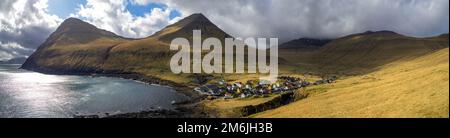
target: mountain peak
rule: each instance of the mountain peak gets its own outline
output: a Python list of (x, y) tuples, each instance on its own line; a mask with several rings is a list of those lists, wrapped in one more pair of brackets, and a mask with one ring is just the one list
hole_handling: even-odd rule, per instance
[(63, 21), (60, 25), (55, 32), (56, 34), (72, 32), (76, 32), (91, 31), (98, 30), (98, 28), (93, 25), (76, 18), (71, 17)]
[(64, 24), (67, 23), (65, 24), (70, 23), (87, 23), (85, 22), (80, 19), (74, 17), (70, 17), (66, 19), (65, 19), (62, 24)]
[(186, 19), (191, 19), (199, 21), (209, 21), (209, 19), (201, 13), (195, 13), (185, 18)]
[(220, 38), (218, 39), (230, 38), (231, 36), (217, 26), (208, 19), (207, 17), (200, 13), (195, 13), (173, 24), (168, 26), (160, 31), (154, 34), (153, 36), (156, 36), (160, 38), (160, 40), (166, 41), (170, 41), (175, 38), (178, 37), (182, 36), (188, 39), (192, 38), (193, 29), (194, 30), (201, 30), (202, 32), (202, 37), (205, 38), (210, 37), (212, 36)]
[(352, 34), (346, 36), (338, 39), (341, 39), (339, 40), (346, 39), (352, 39), (357, 40), (355, 39), (365, 38), (384, 37), (390, 37), (394, 38), (395, 37), (404, 37), (404, 35), (402, 35), (393, 31), (386, 30), (374, 31), (368, 30), (368, 31), (360, 33)]
[(67, 44), (71, 44), (84, 43), (95, 40), (99, 38), (105, 37), (108, 38), (123, 38), (111, 32), (97, 28), (97, 27), (91, 24), (76, 18), (71, 17), (63, 21), (60, 25), (56, 30), (56, 31), (51, 34), (47, 41), (47, 43), (51, 44), (57, 42)]
[(395, 33), (397, 32), (387, 30), (375, 31), (367, 30), (369, 31), (367, 31), (361, 34), (393, 34), (397, 35), (399, 33)]
[(197, 17), (206, 18), (206, 16), (205, 16), (201, 13), (195, 13), (187, 17)]
[(173, 26), (180, 27), (193, 27), (201, 25), (206, 25), (215, 26), (207, 17), (200, 13), (195, 13), (183, 19), (182, 19), (176, 23), (173, 24), (167, 27), (175, 27)]
[(317, 49), (323, 46), (332, 41), (331, 39), (322, 39), (304, 38), (300, 38), (298, 39), (294, 39), (296, 40), (289, 41), (280, 45), (279, 47), (282, 49)]
[[(80, 20), (81, 19), (71, 17), (63, 21), (60, 26), (59, 26), (55, 32), (56, 33), (86, 33), (91, 32), (89, 33), (96, 32), (107, 32), (104, 30), (100, 29), (93, 25), (87, 22)], [(110, 35), (113, 33), (109, 32), (108, 35)]]
[(447, 37), (448, 38), (449, 37), (449, 33), (447, 33), (439, 35), (439, 37)]

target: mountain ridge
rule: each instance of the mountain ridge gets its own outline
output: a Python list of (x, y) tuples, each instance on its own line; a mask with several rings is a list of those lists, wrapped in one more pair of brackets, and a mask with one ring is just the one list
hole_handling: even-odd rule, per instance
[(171, 77), (169, 66), (167, 64), (171, 57), (175, 52), (169, 49), (170, 42), (168, 38), (177, 37), (182, 37), (192, 40), (192, 30), (197, 29), (203, 29), (202, 34), (202, 38), (214, 37), (221, 38), (230, 36), (219, 28), (202, 14), (194, 14), (179, 21), (146, 38), (134, 39), (127, 39), (110, 32), (100, 29), (84, 21), (74, 18), (69, 18), (62, 23), (58, 28), (26, 61), (21, 68), (46, 73), (105, 73), (109, 72), (122, 73), (127, 73), (132, 72), (142, 74), (164, 75), (160, 73), (156, 73), (156, 69), (163, 71)]
[(323, 46), (332, 41), (332, 39), (317, 39), (305, 37), (303, 38), (295, 39), (284, 43), (279, 46), (280, 49), (314, 49), (312, 50), (317, 49)]
[[(58, 71), (60, 66), (56, 65), (64, 63), (63, 70), (99, 71), (106, 70), (125, 70), (132, 71), (138, 68), (141, 70), (146, 70), (143, 65), (150, 67), (156, 67), (162, 70), (168, 70), (167, 63), (161, 63), (151, 64), (157, 62), (150, 59), (164, 59), (160, 61), (168, 61), (174, 52), (169, 50), (170, 40), (176, 37), (182, 37), (192, 40), (192, 30), (197, 29), (202, 29), (202, 39), (213, 36), (219, 38), (232, 37), (218, 27), (202, 14), (194, 14), (164, 28), (148, 37), (140, 39), (127, 39), (110, 32), (100, 29), (88, 23), (76, 18), (69, 18), (62, 23), (58, 28), (38, 49), (21, 67), (26, 69), (39, 68), (43, 70), (51, 70)], [(369, 41), (360, 41), (363, 40), (370, 40), (370, 42), (379, 42), (384, 43), (390, 41), (402, 40), (403, 41), (419, 41), (435, 39), (435, 37), (431, 38), (417, 38), (409, 37), (390, 31), (368, 31), (363, 33), (353, 34), (332, 40), (318, 40), (318, 43), (308, 41), (316, 39), (298, 39), (307, 44), (313, 44), (314, 52), (294, 53), (294, 57), (287, 57), (283, 54), (287, 51), (295, 51), (303, 46), (294, 45), (294, 49), (280, 50), (281, 60), (287, 59), (289, 60), (302, 58), (300, 62), (310, 64), (320, 64), (333, 67), (334, 61), (339, 61), (344, 55), (339, 54), (356, 50), (349, 48), (359, 44), (359, 52), (347, 55), (357, 55), (371, 49), (372, 52), (374, 47), (370, 48)], [(374, 56), (373, 58), (385, 58), (394, 60), (397, 56), (382, 57), (384, 56)], [(438, 38), (442, 38), (443, 44), (438, 44), (446, 46), (445, 36), (449, 36), (444, 34)], [(56, 57), (65, 57), (72, 60), (59, 59)], [(123, 60), (133, 58), (132, 62)], [(344, 66), (350, 64), (350, 62), (344, 62)], [(86, 40), (76, 41), (79, 39), (83, 39), (87, 36)], [(317, 70), (325, 66), (320, 67), (313, 67)], [(404, 46), (396, 48), (404, 50)], [(122, 66), (130, 66), (130, 70)], [(437, 50), (443, 46), (436, 46)], [(82, 62), (89, 58), (88, 62)], [(297, 57), (302, 54), (306, 56)], [(424, 42), (429, 43), (432, 41), (425, 41)], [(62, 48), (68, 46), (72, 48)], [(354, 58), (354, 56), (350, 56), (349, 58)], [(147, 64), (142, 62), (149, 62)], [(286, 62), (279, 62), (283, 64)], [(377, 66), (380, 64), (373, 64)], [(354, 59), (360, 59), (360, 57)]]
[(381, 66), (397, 60), (406, 60), (409, 58), (419, 57), (436, 51), (448, 47), (448, 35), (442, 35), (426, 38), (419, 38), (407, 36), (390, 31), (378, 31), (374, 32), (368, 31), (363, 33), (353, 34), (338, 38), (313, 51), (307, 51), (299, 49), (280, 49), (280, 55), (283, 59), (287, 59), (290, 65), (288, 66), (300, 66), (302, 72), (310, 72), (313, 70), (319, 74), (344, 74), (351, 75), (368, 73), (376, 70)]

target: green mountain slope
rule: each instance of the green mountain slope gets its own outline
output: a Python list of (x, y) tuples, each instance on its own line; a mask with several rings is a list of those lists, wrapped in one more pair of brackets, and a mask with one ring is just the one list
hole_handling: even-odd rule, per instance
[(74, 74), (79, 73), (133, 73), (186, 83), (192, 80), (171, 73), (169, 67), (169, 60), (176, 51), (170, 51), (169, 46), (171, 39), (177, 37), (192, 38), (192, 30), (198, 29), (202, 29), (202, 38), (214, 37), (219, 38), (231, 37), (201, 14), (194, 14), (177, 22), (146, 38), (134, 40), (124, 38), (103, 30), (99, 29), (94, 26), (77, 19), (71, 18), (63, 22), (60, 26), (39, 48), (23, 65), (22, 68), (41, 72), (50, 73)]
[(418, 57), (448, 47), (448, 35), (444, 35), (430, 38), (416, 38), (405, 36), (389, 31), (381, 31), (377, 32), (369, 32), (351, 35), (334, 40), (319, 49), (314, 51), (307, 51), (299, 49), (287, 49), (289, 50), (281, 49), (280, 52), (280, 56), (288, 61), (287, 65), (291, 71), (299, 70), (303, 72), (312, 72), (324, 74), (353, 75), (364, 74), (377, 70), (380, 66), (399, 60), (404, 60)]

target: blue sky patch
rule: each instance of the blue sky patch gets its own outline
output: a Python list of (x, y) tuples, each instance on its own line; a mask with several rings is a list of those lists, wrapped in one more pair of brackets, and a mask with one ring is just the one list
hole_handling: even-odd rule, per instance
[(181, 15), (181, 13), (180, 12), (176, 10), (172, 10), (169, 17), (171, 19), (178, 17), (182, 16)]
[[(48, 3), (48, 8), (49, 12), (58, 16), (64, 19), (69, 17), (71, 13), (75, 13), (79, 7), (79, 5), (84, 5), (87, 3), (86, 0), (49, 0)], [(132, 15), (137, 16), (144, 16), (144, 15), (149, 13), (155, 8), (159, 8), (164, 10), (168, 8), (168, 6), (164, 4), (160, 3), (150, 3), (146, 5), (141, 5), (133, 4), (132, 2), (128, 1), (126, 8)], [(170, 14), (170, 19), (172, 19), (181, 16), (180, 12), (176, 10), (172, 10)]]
[(158, 3), (150, 3), (146, 5), (140, 5), (128, 3), (126, 7), (128, 11), (132, 14), (136, 16), (144, 16), (146, 14), (151, 12), (151, 10), (155, 8), (165, 9), (168, 7), (164, 4)]
[[(148, 13), (150, 13), (152, 9), (157, 8), (163, 9), (164, 10), (168, 8), (167, 5), (160, 3), (150, 3), (146, 5), (140, 5), (128, 3), (126, 7), (129, 12), (133, 15), (138, 16), (143, 16)], [(169, 17), (171, 19), (181, 16), (181, 13), (179, 11), (173, 10), (172, 10)]]
[(71, 13), (75, 13), (79, 5), (84, 5), (87, 3), (86, 0), (49, 0), (48, 3), (48, 8), (49, 12), (58, 16), (64, 19), (64, 18), (68, 18)]

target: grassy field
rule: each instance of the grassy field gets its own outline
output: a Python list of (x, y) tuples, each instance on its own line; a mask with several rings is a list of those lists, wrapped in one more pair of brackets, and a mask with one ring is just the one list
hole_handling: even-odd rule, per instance
[[(304, 100), (298, 101), (289, 105), (257, 114), (251, 117), (351, 117), (365, 118), (376, 117), (403, 117), (407, 118), (412, 117), (449, 117), (449, 49), (445, 48), (437, 52), (430, 54), (411, 60), (402, 61), (402, 60), (385, 65), (377, 71), (365, 75), (350, 77), (340, 80), (334, 84), (320, 86), (323, 91)], [(308, 89), (314, 90), (313, 87)]]

